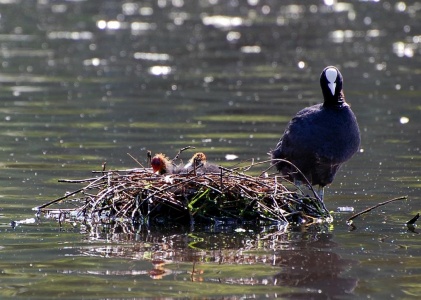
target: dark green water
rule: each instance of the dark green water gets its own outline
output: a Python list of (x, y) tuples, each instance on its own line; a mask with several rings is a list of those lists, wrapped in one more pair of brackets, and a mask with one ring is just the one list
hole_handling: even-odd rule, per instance
[[(332, 1), (306, 1), (302, 4), (291, 1), (209, 1), (170, 0), (125, 2), (115, 1), (0, 1), (0, 135), (0, 298), (45, 299), (122, 299), (195, 297), (236, 299), (242, 297), (312, 299), (418, 299), (421, 295), (421, 250), (418, 233), (408, 231), (404, 223), (420, 211), (421, 165), (420, 142), (421, 57), (420, 2)], [(334, 213), (334, 223), (310, 229), (244, 231), (233, 228), (218, 233), (178, 231), (168, 232), (151, 231), (135, 234), (88, 232), (78, 224), (64, 224), (63, 229), (54, 221), (43, 218), (30, 222), (35, 216), (31, 209), (78, 187), (56, 182), (61, 178), (87, 178), (106, 161), (108, 168), (130, 168), (138, 166), (127, 153), (146, 163), (146, 150), (175, 155), (179, 148), (190, 145), (207, 154), (209, 160), (228, 166), (244, 159), (266, 160), (268, 151), (275, 146), (288, 120), (301, 108), (322, 101), (318, 75), (326, 65), (338, 65), (344, 77), (344, 93), (358, 119), (362, 136), (361, 151), (340, 170), (335, 181), (326, 191), (326, 205), (334, 212), (338, 207), (351, 206), (357, 211), (395, 197), (408, 195), (408, 200), (395, 202), (377, 209), (355, 220), (356, 230), (350, 231), (345, 222), (350, 213)], [(29, 220), (28, 224), (11, 229), (11, 220)], [(237, 162), (225, 161), (226, 154), (238, 155)]]

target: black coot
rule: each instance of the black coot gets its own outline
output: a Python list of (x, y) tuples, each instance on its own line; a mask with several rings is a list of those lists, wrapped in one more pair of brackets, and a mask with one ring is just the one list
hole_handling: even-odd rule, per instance
[(319, 195), (323, 200), (323, 188), (332, 182), (339, 167), (356, 153), (360, 144), (360, 133), (356, 118), (349, 105), (346, 103), (342, 88), (343, 80), (342, 75), (336, 67), (330, 66), (325, 68), (321, 74), (320, 83), (325, 103), (311, 106), (299, 111), (288, 124), (283, 135), (272, 154), (272, 160), (278, 171), (287, 176), (289, 180), (299, 183), (304, 180), (290, 164), (283, 162), (278, 162), (274, 159), (284, 159), (289, 161), (299, 168), (312, 185), (319, 185)]

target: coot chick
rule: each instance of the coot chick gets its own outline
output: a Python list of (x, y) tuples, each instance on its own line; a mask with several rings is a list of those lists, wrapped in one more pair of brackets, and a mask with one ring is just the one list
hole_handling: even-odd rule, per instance
[(173, 166), (171, 162), (164, 154), (160, 153), (154, 156), (151, 160), (151, 165), (154, 173), (162, 175), (165, 174), (172, 174), (173, 172)]
[(311, 184), (319, 186), (319, 196), (323, 200), (324, 187), (332, 182), (340, 166), (356, 153), (360, 144), (360, 133), (356, 118), (350, 107), (346, 102), (342, 88), (343, 80), (342, 75), (336, 67), (328, 66), (321, 72), (320, 83), (324, 99), (323, 103), (304, 108), (296, 114), (288, 124), (280, 140), (271, 154), (272, 158), (272, 163), (276, 165), (277, 170), (291, 180), (298, 184), (304, 180), (292, 165), (284, 162), (278, 162), (274, 159), (286, 159), (298, 167)]
[(207, 162), (207, 160), (206, 155), (202, 152), (196, 152), (189, 161), (184, 167), (183, 170), (185, 173), (189, 173), (193, 171), (195, 169), (197, 173), (201, 174), (208, 173), (220, 173), (220, 168), (216, 165)]

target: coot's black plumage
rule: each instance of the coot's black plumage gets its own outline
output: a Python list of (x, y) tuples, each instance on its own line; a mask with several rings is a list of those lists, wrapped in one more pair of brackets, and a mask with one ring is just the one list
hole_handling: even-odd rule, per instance
[(360, 133), (356, 118), (349, 105), (346, 103), (342, 88), (343, 80), (342, 75), (336, 67), (330, 66), (324, 69), (320, 77), (320, 83), (324, 99), (324, 103), (311, 106), (299, 111), (288, 124), (283, 135), (272, 154), (272, 161), (276, 166), (277, 170), (295, 182), (304, 180), (290, 164), (283, 162), (277, 162), (276, 159), (284, 159), (289, 161), (299, 168), (312, 185), (319, 185), (321, 198), (323, 198), (323, 188), (332, 182), (339, 167), (356, 153), (360, 144)]

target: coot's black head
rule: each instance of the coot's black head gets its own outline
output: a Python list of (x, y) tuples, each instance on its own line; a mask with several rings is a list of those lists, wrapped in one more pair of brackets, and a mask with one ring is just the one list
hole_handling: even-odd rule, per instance
[(342, 75), (336, 67), (332, 66), (328, 66), (322, 71), (320, 78), (320, 83), (322, 90), (324, 98), (324, 105), (341, 106), (343, 105), (345, 101), (342, 89), (343, 79)]

